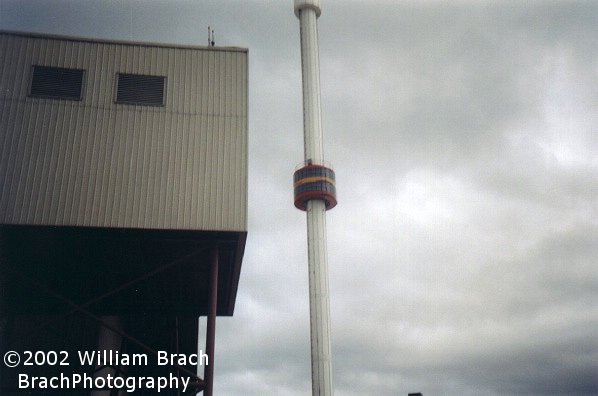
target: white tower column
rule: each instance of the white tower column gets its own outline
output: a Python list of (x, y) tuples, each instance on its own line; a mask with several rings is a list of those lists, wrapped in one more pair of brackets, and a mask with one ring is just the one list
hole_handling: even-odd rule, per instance
[(321, 200), (310, 200), (307, 205), (307, 227), (310, 308), (311, 359), (312, 363), (312, 395), (333, 395), (330, 322), (328, 280), (327, 246), (326, 241), (326, 229), (325, 202)]
[(295, 12), (300, 22), (301, 57), (302, 65), (302, 77), (304, 136), (305, 160), (311, 160), (315, 163), (321, 163), (323, 160), (323, 151), (321, 119), (319, 55), (318, 44), (317, 19), (321, 12), (319, 6), (320, 0), (295, 0)]
[(331, 354), (328, 274), (326, 234), (326, 211), (336, 204), (334, 189), (334, 172), (324, 165), (320, 100), (320, 86), (317, 20), (321, 12), (319, 0), (294, 0), (294, 11), (300, 22), (302, 75), (305, 167), (295, 173), (295, 206), (306, 211), (307, 224), (309, 285), (312, 383), (312, 394), (320, 396), (333, 395)]

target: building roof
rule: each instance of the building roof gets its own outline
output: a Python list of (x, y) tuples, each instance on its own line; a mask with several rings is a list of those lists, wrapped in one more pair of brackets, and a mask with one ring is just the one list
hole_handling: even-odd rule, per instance
[(102, 39), (86, 37), (73, 36), (50, 34), (35, 32), (26, 32), (16, 31), (0, 30), (0, 34), (49, 39), (51, 39), (84, 42), (101, 43), (127, 45), (153, 47), (174, 48), (200, 50), (217, 51), (249, 52), (248, 48), (225, 46), (227, 47), (194, 45), (184, 44), (160, 43), (156, 42), (149, 42), (126, 40), (106, 39)]

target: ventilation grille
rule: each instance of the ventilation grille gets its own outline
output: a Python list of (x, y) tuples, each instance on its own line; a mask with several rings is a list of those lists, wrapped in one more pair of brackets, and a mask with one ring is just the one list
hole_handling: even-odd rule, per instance
[(118, 82), (116, 103), (143, 105), (164, 106), (164, 95), (165, 77), (161, 76), (153, 76), (129, 74), (118, 74)]
[(38, 97), (55, 98), (74, 100), (82, 100), (82, 87), (84, 70), (39, 66), (33, 66), (33, 72), (30, 95)]

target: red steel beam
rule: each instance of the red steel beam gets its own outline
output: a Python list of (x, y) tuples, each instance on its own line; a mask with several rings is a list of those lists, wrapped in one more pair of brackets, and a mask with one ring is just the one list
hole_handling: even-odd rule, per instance
[(209, 310), (207, 322), (206, 337), (206, 353), (208, 357), (208, 361), (204, 368), (204, 379), (205, 383), (204, 396), (213, 396), (214, 361), (215, 341), (215, 334), (217, 307), (218, 283), (219, 261), (219, 251), (217, 246), (211, 251), (211, 267), (209, 295)]

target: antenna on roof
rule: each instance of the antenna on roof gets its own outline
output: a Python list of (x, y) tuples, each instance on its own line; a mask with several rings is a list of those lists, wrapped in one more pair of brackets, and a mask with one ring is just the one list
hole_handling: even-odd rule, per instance
[(215, 44), (214, 35), (214, 31), (209, 25), (208, 27), (208, 46), (212, 46), (212, 48)]

